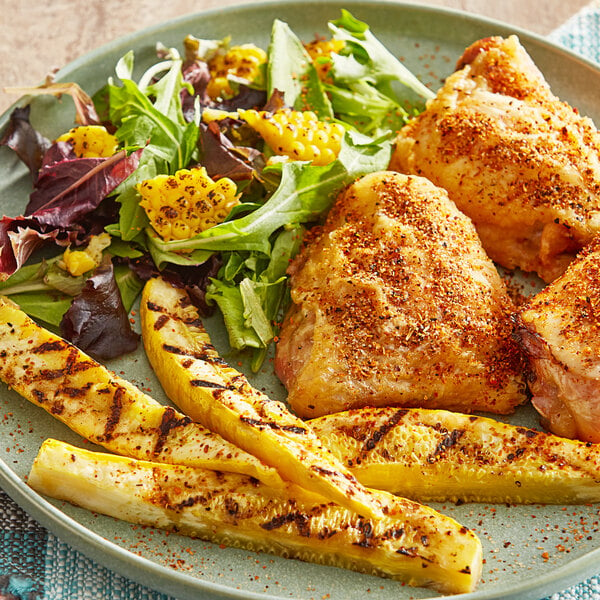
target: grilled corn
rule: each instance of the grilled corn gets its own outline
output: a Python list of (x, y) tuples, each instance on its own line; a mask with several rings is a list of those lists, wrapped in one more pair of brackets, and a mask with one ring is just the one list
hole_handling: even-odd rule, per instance
[(267, 62), (267, 55), (264, 50), (252, 44), (245, 44), (238, 46), (233, 46), (224, 53), (218, 53), (208, 61), (208, 65), (211, 77), (207, 87), (207, 92), (212, 99), (225, 95), (230, 96), (235, 93), (230, 84), (229, 77), (239, 78), (251, 83), (261, 77), (261, 66)]
[(309, 421), (313, 429), (332, 451), (356, 476), (365, 485), (424, 501), (455, 501), (564, 504), (575, 503), (600, 502), (600, 446), (569, 440), (523, 427), (508, 425), (491, 419), (440, 410), (386, 408), (359, 409), (325, 416)]
[(225, 177), (214, 181), (208, 176), (205, 167), (179, 170), (173, 175), (159, 175), (137, 185), (142, 198), (139, 203), (144, 209), (152, 226), (159, 235), (166, 241), (187, 239), (225, 220), (232, 208), (239, 203), (237, 195), (237, 187), (233, 181)]
[(273, 113), (265, 111), (247, 110), (238, 111), (241, 118), (257, 131), (275, 154), (286, 156), (293, 160), (304, 161), (310, 161), (317, 166), (329, 164), (337, 158), (341, 148), (341, 143), (344, 133), (344, 128), (339, 124), (320, 121), (313, 111), (296, 111), (289, 109), (280, 109)]
[(57, 138), (55, 142), (68, 142), (73, 148), (74, 153), (79, 157), (84, 158), (102, 157), (104, 158), (112, 156), (116, 152), (118, 145), (117, 138), (108, 132), (105, 127), (97, 125), (91, 125), (89, 126), (81, 126), (74, 128)]
[(37, 491), (108, 515), (138, 523), (172, 529), (221, 544), (266, 552), (403, 580), (413, 585), (426, 585), (448, 593), (470, 592), (474, 589), (481, 571), (482, 551), (480, 542), (474, 534), (448, 517), (410, 501), (389, 496), (390, 513), (379, 519), (366, 519), (333, 503), (324, 502), (291, 483), (277, 490), (261, 484), (246, 476), (173, 465), (163, 465), (86, 451), (54, 440), (43, 443), (27, 481)]
[(129, 382), (118, 377), (66, 341), (40, 327), (10, 301), (0, 297), (0, 379), (32, 403), (42, 408), (83, 437), (114, 452), (135, 458), (241, 472), (255, 477), (271, 485), (281, 485), (281, 480), (276, 471), (170, 407), (161, 405)]
[(380, 515), (383, 509), (378, 495), (364, 488), (347, 469), (339, 463), (303, 421), (291, 414), (283, 403), (275, 401), (252, 387), (244, 376), (220, 358), (214, 347), (186, 293), (160, 278), (148, 280), (144, 288), (140, 308), (143, 340), (147, 355), (168, 397), (186, 414), (277, 469), (282, 477), (364, 515)]
[(325, 82), (328, 78), (328, 74), (331, 68), (331, 54), (338, 53), (344, 48), (345, 44), (344, 40), (322, 39), (317, 39), (305, 45), (305, 48), (310, 56), (316, 69), (320, 79)]

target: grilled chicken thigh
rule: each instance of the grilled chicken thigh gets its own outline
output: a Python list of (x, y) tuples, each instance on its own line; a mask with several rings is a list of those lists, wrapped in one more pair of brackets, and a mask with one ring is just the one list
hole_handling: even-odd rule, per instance
[(450, 76), (425, 111), (401, 130), (390, 168), (401, 172), (422, 175), (447, 190), (459, 209), (472, 218), (486, 250), (491, 258), (505, 267), (537, 272), (548, 283), (563, 272), (579, 250), (600, 231), (600, 136), (591, 120), (581, 116), (571, 107), (554, 96), (542, 75), (515, 36), (505, 39), (497, 37), (480, 40), (466, 50), (457, 65), (458, 70)]
[(355, 407), (392, 405), (506, 413), (525, 400), (520, 352), (511, 337), (513, 307), (495, 267), (482, 248), (473, 225), (448, 198), (447, 193), (424, 178), (385, 172), (364, 176), (339, 196), (324, 226), (314, 233), (290, 267), (293, 303), (282, 326), (275, 361), (276, 371), (288, 389), (290, 406), (302, 417), (314, 417)]
[(518, 325), (517, 333), (523, 347), (530, 357), (533, 373), (529, 385), (533, 396), (532, 403), (542, 416), (542, 422), (554, 433), (564, 437), (577, 438), (585, 441), (600, 442), (600, 238), (584, 249), (564, 274), (530, 300), (522, 309), (517, 319)]

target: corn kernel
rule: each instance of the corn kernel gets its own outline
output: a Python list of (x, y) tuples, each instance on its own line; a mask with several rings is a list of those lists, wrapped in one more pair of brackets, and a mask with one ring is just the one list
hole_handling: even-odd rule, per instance
[(231, 96), (234, 92), (229, 83), (228, 77), (233, 76), (241, 78), (251, 82), (256, 80), (260, 73), (260, 66), (268, 61), (265, 51), (252, 44), (246, 44), (239, 46), (233, 46), (225, 54), (218, 54), (207, 63), (211, 74), (211, 79), (207, 87), (207, 92), (212, 99), (225, 95)]
[(106, 233), (96, 235), (92, 235), (89, 240), (87, 247), (74, 251), (68, 247), (64, 252), (59, 262), (57, 263), (60, 268), (69, 272), (72, 276), (77, 277), (95, 268), (101, 263), (104, 249), (111, 245), (111, 240), (110, 235)]
[(94, 260), (84, 251), (72, 251), (67, 248), (63, 254), (63, 263), (70, 274), (75, 277), (79, 276), (92, 269), (97, 266)]
[(287, 109), (281, 109), (274, 113), (252, 110), (242, 110), (238, 111), (240, 118), (244, 120), (257, 131), (275, 154), (289, 157), (294, 160), (303, 160), (312, 161), (314, 165), (325, 165), (335, 160), (341, 148), (341, 142), (344, 132), (343, 127), (336, 123), (330, 123), (319, 121), (317, 115), (311, 111), (304, 112)]
[(188, 239), (223, 221), (235, 205), (240, 204), (237, 195), (237, 188), (234, 182), (227, 178), (222, 178), (214, 182), (208, 175), (205, 167), (190, 169), (183, 169), (170, 176), (161, 175), (138, 184), (137, 188), (142, 197), (140, 204), (144, 209), (154, 230), (166, 241)]
[(67, 142), (71, 144), (76, 155), (81, 158), (110, 157), (116, 152), (118, 146), (118, 142), (115, 136), (111, 135), (103, 126), (92, 125), (90, 126), (80, 126), (72, 129), (55, 140), (60, 141)]
[(323, 81), (327, 81), (329, 71), (331, 68), (331, 62), (323, 59), (330, 59), (332, 53), (338, 53), (344, 48), (345, 42), (342, 40), (315, 40), (312, 42), (305, 45), (305, 47), (312, 60), (319, 77)]

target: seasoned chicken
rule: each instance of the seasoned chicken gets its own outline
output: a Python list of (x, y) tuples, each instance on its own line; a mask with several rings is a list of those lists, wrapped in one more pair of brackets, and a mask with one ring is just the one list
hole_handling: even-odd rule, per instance
[(363, 177), (340, 194), (323, 228), (314, 233), (290, 267), (293, 303), (283, 323), (275, 359), (275, 370), (288, 389), (290, 406), (302, 417), (314, 417), (355, 407), (392, 405), (506, 413), (525, 400), (520, 352), (511, 338), (510, 315), (514, 309), (498, 273), (483, 250), (471, 221), (457, 210), (444, 191), (423, 178), (384, 171)]
[(517, 334), (523, 347), (529, 356), (533, 371), (529, 385), (533, 396), (532, 403), (542, 416), (542, 421), (553, 433), (566, 437), (600, 443), (600, 237), (584, 249), (563, 275), (529, 301), (522, 309), (517, 318), (518, 326)]
[(554, 96), (542, 75), (515, 36), (507, 38), (493, 37), (476, 42), (465, 51), (457, 66), (458, 70), (449, 77), (435, 98), (428, 102), (426, 111), (407, 124), (400, 132), (390, 168), (401, 172), (422, 175), (447, 190), (459, 209), (471, 217), (490, 257), (505, 267), (537, 272), (548, 283), (562, 273), (578, 251), (600, 231), (600, 136), (591, 120)]

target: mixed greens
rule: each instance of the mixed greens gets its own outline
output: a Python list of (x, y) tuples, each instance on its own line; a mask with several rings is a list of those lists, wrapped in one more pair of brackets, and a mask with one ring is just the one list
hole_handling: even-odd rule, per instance
[[(226, 72), (226, 87), (217, 95), (210, 93), (216, 77), (210, 66), (230, 52), (230, 40), (202, 40), (187, 36), (182, 57), (176, 49), (157, 46), (158, 61), (136, 81), (133, 76), (134, 52), (127, 53), (116, 65), (115, 76), (91, 98), (75, 84), (53, 83), (25, 91), (30, 94), (70, 94), (75, 102), (75, 122), (82, 127), (101, 126), (116, 139), (116, 146), (103, 154), (90, 156), (78, 154), (67, 135), (51, 142), (30, 125), (28, 107), (15, 109), (1, 142), (15, 150), (32, 172), (33, 191), (23, 215), (0, 220), (0, 293), (11, 296), (27, 313), (60, 329), (61, 333), (84, 350), (100, 358), (112, 358), (135, 348), (138, 336), (131, 331), (127, 314), (146, 280), (160, 271), (176, 285), (186, 288), (203, 315), (218, 307), (222, 314), (233, 349), (254, 349), (253, 368), (259, 369), (288, 301), (286, 270), (299, 249), (305, 229), (320, 222), (340, 190), (361, 175), (387, 168), (394, 134), (433, 94), (379, 42), (366, 25), (344, 11), (339, 19), (329, 23), (331, 49), (314, 58), (285, 22), (275, 20), (266, 59), (250, 78)], [(213, 182), (226, 178), (235, 183), (236, 203), (224, 220), (187, 237), (163, 238), (141, 202), (140, 184), (201, 166)], [(246, 110), (258, 111), (265, 120), (273, 113), (311, 112), (322, 122), (341, 124), (343, 135), (335, 159), (320, 165), (277, 151), (242, 118)], [(59, 247), (60, 254), (29, 263), (39, 246)]]

